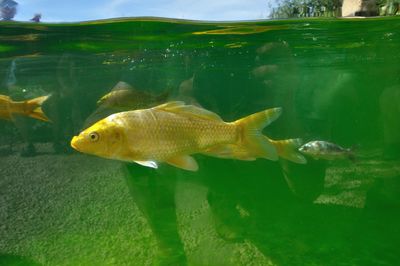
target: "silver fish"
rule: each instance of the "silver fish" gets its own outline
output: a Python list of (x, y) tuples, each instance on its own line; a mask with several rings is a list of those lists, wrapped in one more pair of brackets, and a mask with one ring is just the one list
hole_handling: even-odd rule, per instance
[(312, 141), (305, 144), (299, 148), (300, 152), (311, 157), (315, 159), (332, 160), (349, 159), (353, 161), (355, 159), (353, 151), (351, 148), (344, 148), (336, 144), (330, 142), (324, 141)]

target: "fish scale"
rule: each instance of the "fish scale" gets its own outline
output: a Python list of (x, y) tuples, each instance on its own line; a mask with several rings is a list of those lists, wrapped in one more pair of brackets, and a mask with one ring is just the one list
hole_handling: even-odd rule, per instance
[[(133, 145), (134, 153), (139, 153), (143, 155), (147, 158), (152, 157), (156, 159), (165, 159), (175, 155), (180, 152), (186, 153), (205, 148), (213, 145), (217, 143), (227, 143), (236, 137), (234, 128), (230, 125), (226, 123), (219, 125), (210, 121), (188, 119), (187, 117), (177, 115), (177, 114), (152, 110), (132, 112), (141, 112), (142, 118), (138, 124), (135, 120), (136, 116), (132, 116), (121, 114), (119, 119), (123, 120), (130, 125), (126, 132), (130, 143), (135, 143), (138, 145)], [(139, 128), (142, 130), (133, 132), (135, 128)], [(233, 128), (230, 130), (227, 128)]]

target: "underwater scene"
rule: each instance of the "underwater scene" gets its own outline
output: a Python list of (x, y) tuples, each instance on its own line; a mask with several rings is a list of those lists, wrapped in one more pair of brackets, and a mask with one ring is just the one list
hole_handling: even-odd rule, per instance
[(400, 265), (400, 17), (385, 18), (276, 20), (244, 22), (209, 22), (148, 18), (120, 19), (61, 24), (2, 22), (0, 27), (0, 265), (307, 265)]

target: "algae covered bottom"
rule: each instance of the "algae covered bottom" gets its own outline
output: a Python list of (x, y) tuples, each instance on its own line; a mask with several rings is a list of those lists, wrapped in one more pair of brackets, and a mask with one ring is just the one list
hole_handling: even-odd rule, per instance
[[(400, 18), (318, 19), (216, 23), (147, 18), (97, 21), (71, 24), (42, 24), (7, 22), (0, 23), (0, 94), (20, 102), (49, 95), (40, 108), (51, 123), (15, 113), (10, 120), (0, 120), (0, 265), (140, 265), (398, 265), (400, 261), (398, 249), (400, 242), (400, 44)], [(183, 101), (218, 114), (225, 121), (232, 121), (269, 108), (282, 107), (282, 115), (262, 132), (272, 139), (300, 138), (304, 141), (329, 141), (347, 149), (353, 147), (354, 161), (345, 158), (330, 160), (307, 157), (307, 164), (297, 164), (281, 158), (278, 162), (265, 160), (245, 161), (194, 155), (199, 167), (198, 172), (189, 172), (164, 164), (155, 169), (78, 153), (69, 146), (72, 137), (100, 119), (135, 106), (142, 109), (145, 97), (154, 105), (170, 101)], [(113, 88), (122, 85), (131, 90), (116, 101), (110, 101)]]

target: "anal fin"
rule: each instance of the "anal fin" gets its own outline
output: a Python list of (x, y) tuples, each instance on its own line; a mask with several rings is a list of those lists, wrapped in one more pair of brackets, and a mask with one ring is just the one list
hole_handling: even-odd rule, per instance
[(169, 159), (165, 162), (173, 166), (186, 170), (193, 171), (197, 171), (198, 169), (198, 165), (195, 159), (192, 157), (188, 155), (184, 155), (180, 156), (177, 156)]

